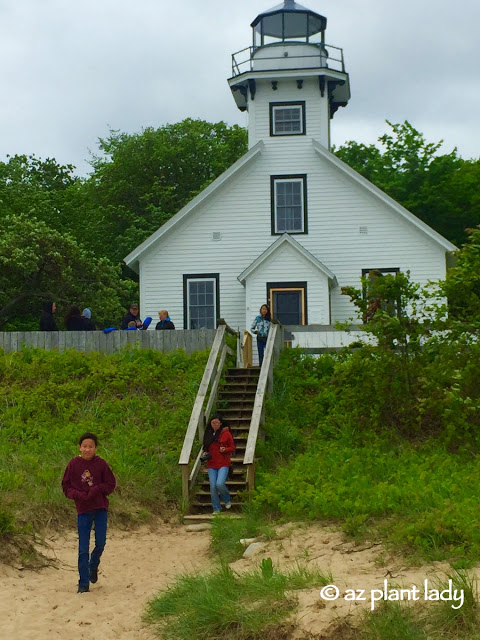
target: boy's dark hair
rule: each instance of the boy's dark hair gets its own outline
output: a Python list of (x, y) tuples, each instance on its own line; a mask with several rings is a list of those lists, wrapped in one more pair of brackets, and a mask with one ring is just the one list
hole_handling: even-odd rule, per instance
[(96, 435), (90, 432), (85, 432), (79, 439), (79, 444), (80, 446), (85, 439), (90, 439), (94, 441), (96, 448), (98, 445), (98, 439)]

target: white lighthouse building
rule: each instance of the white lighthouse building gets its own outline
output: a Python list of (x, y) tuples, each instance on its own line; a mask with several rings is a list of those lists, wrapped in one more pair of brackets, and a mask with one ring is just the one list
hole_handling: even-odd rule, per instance
[(412, 279), (422, 284), (445, 277), (447, 254), (456, 247), (341, 161), (330, 152), (330, 128), (335, 112), (350, 101), (350, 85), (342, 50), (325, 42), (327, 18), (291, 0), (259, 14), (252, 23), (253, 44), (232, 56), (232, 76), (228, 82), (239, 110), (247, 111), (249, 148), (246, 154), (126, 257), (125, 262), (140, 275), (140, 299), (143, 315), (155, 316), (159, 309), (167, 308), (178, 329), (214, 328), (220, 317), (235, 329), (249, 327), (260, 306), (267, 301), (275, 317), (286, 325), (315, 325), (316, 331), (331, 332), (336, 321), (347, 321), (355, 312), (348, 298), (341, 294), (341, 286), (359, 286), (362, 275), (374, 269), (384, 273), (410, 270)]

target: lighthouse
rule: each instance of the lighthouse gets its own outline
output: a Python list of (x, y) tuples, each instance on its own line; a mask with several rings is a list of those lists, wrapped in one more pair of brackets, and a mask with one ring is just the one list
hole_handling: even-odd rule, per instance
[(284, 0), (284, 2), (258, 15), (251, 25), (253, 33), (252, 45), (232, 55), (232, 76), (228, 81), (238, 108), (248, 112), (248, 131), (249, 149), (262, 139), (265, 143), (282, 144), (292, 136), (304, 136), (307, 140), (315, 139), (330, 150), (330, 122), (338, 108), (346, 106), (350, 97), (349, 77), (346, 71), (342, 49), (325, 43), (327, 18), (291, 0)]

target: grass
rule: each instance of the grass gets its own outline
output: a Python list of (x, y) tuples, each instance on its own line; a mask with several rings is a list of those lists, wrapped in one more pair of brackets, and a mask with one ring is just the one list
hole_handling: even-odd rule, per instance
[(278, 572), (273, 565), (271, 559), (267, 558), (254, 570), (238, 575), (228, 565), (222, 564), (208, 575), (193, 574), (181, 576), (167, 589), (148, 605), (146, 619), (155, 626), (163, 640), (212, 640), (264, 640), (279, 637), (279, 629), (294, 610), (296, 605), (293, 594), (295, 590), (328, 584), (333, 576), (299, 567), (287, 573)]
[(60, 484), (67, 462), (78, 453), (78, 438), (84, 431), (94, 431), (99, 437), (98, 454), (109, 462), (118, 479), (118, 490), (111, 497), (112, 522), (131, 524), (144, 521), (151, 514), (162, 514), (178, 506), (181, 492), (180, 473), (175, 473), (186, 427), (208, 354), (202, 351), (189, 356), (181, 351), (165, 354), (160, 352), (132, 349), (109, 355), (68, 351), (61, 354), (32, 349), (17, 353), (0, 355), (0, 490), (2, 497), (0, 508), (0, 534), (40, 530), (46, 526), (74, 525), (74, 505), (64, 497)]
[(240, 539), (260, 537), (266, 540), (272, 540), (275, 536), (275, 530), (273, 525), (260, 516), (246, 505), (244, 512), (244, 517), (236, 519), (224, 518), (216, 518), (212, 520), (211, 537), (211, 550), (213, 554), (225, 563), (233, 562), (241, 557), (244, 551), (244, 546), (240, 543)]
[(344, 619), (340, 620), (330, 635), (325, 636), (332, 640), (480, 640), (480, 622), (477, 583), (473, 575), (463, 571), (456, 571), (444, 577), (429, 580), (429, 591), (435, 589), (444, 594), (444, 598), (451, 597), (447, 592), (450, 588), (458, 594), (463, 591), (464, 596), (463, 605), (459, 607), (460, 601), (450, 600), (423, 600), (423, 586), (419, 600), (415, 603), (403, 601), (383, 601), (374, 612), (367, 611), (358, 625)]

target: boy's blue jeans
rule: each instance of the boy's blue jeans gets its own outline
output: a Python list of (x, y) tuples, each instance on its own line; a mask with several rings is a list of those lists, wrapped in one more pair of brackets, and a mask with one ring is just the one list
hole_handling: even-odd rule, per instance
[[(107, 517), (108, 513), (106, 509), (98, 509), (82, 514), (78, 514), (77, 521), (79, 541), (78, 566), (79, 574), (79, 586), (84, 586), (88, 587), (90, 582), (90, 571), (97, 570), (100, 562), (100, 558), (103, 552), (106, 543), (107, 523)], [(95, 537), (95, 546), (90, 557), (89, 551), (91, 526), (94, 525)]]
[(208, 472), (210, 484), (210, 492), (213, 511), (217, 512), (221, 512), (220, 497), (226, 505), (230, 502), (230, 495), (225, 483), (229, 472), (229, 467), (222, 467), (218, 469), (208, 468)]

